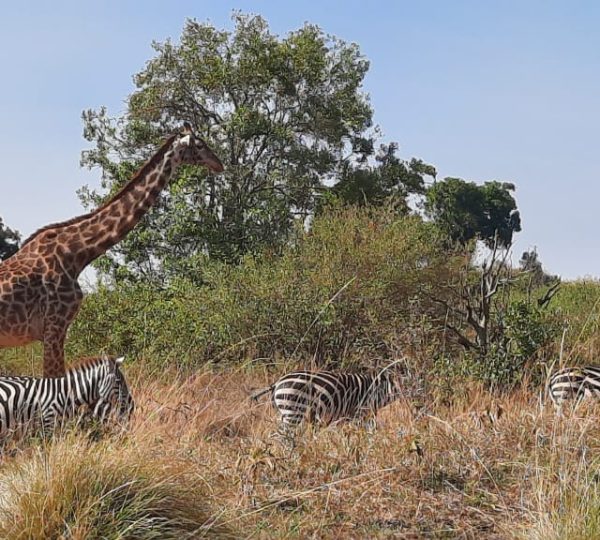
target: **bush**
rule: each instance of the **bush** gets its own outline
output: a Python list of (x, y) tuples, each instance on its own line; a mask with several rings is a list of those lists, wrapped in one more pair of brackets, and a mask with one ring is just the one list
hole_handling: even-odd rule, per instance
[(101, 350), (158, 358), (179, 364), (195, 366), (210, 360), (216, 362), (241, 361), (248, 358), (271, 359), (275, 357), (314, 357), (322, 364), (343, 364), (363, 358), (387, 356), (413, 344), (412, 324), (423, 326), (423, 316), (431, 323), (438, 312), (423, 292), (437, 284), (448, 271), (448, 262), (441, 252), (432, 228), (417, 217), (400, 217), (391, 209), (367, 209), (345, 208), (317, 217), (309, 232), (299, 232), (295, 241), (279, 256), (266, 253), (258, 258), (248, 257), (238, 266), (210, 263), (203, 268), (203, 287), (178, 279), (162, 290), (147, 284), (121, 285), (114, 288), (102, 287), (87, 297), (70, 334), (70, 354), (84, 354)]
[(440, 380), (442, 390), (449, 392), (459, 379), (475, 379), (483, 382), (492, 387), (511, 387), (521, 382), (525, 378), (534, 383), (541, 383), (546, 377), (546, 366), (555, 359), (558, 351), (558, 340), (563, 321), (557, 310), (539, 306), (536, 300), (526, 297), (519, 291), (507, 286), (502, 293), (506, 300), (494, 304), (490, 319), (488, 348), (484, 351), (473, 349), (466, 350), (457, 358), (444, 354), (435, 355), (434, 370)]

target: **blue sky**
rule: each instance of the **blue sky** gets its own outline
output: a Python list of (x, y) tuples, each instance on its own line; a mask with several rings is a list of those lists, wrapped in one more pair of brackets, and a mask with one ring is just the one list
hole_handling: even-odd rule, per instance
[(178, 39), (186, 16), (209, 21), (219, 28), (231, 28), (231, 12), (235, 9), (264, 15), (275, 33), (284, 34), (308, 21), (345, 40), (357, 43), (372, 63), (365, 85), (386, 141), (399, 141), (403, 158), (417, 156), (437, 166), (439, 177), (456, 176), (475, 181), (498, 180), (515, 182), (524, 231), (517, 236), (515, 260), (524, 249), (536, 246), (547, 270), (565, 277), (600, 276), (599, 222), (600, 168), (600, 2), (504, 1), (371, 1), (342, 0), (289, 2), (126, 1), (59, 1), (4, 3), (0, 19), (0, 64), (3, 74), (0, 90), (0, 155), (4, 161), (0, 176), (0, 216), (25, 236), (49, 222), (66, 219), (83, 212), (75, 191), (84, 183), (96, 185), (100, 173), (79, 168), (80, 151), (87, 146), (82, 136), (81, 110), (106, 105), (113, 116), (124, 112), (124, 100), (133, 90), (132, 77), (152, 57), (151, 40)]

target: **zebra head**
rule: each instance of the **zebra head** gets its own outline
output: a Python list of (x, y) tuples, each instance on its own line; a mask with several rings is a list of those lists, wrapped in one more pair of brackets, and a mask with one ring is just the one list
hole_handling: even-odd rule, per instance
[(134, 408), (134, 402), (125, 378), (120, 369), (120, 367), (124, 360), (124, 356), (114, 359), (105, 357), (102, 362), (98, 374), (98, 399), (93, 410), (93, 416), (104, 422), (111, 413), (116, 412), (117, 416), (119, 420), (127, 421), (133, 412)]
[(373, 383), (376, 395), (375, 398), (378, 407), (383, 407), (398, 399), (403, 393), (403, 378), (394, 370), (388, 369), (384, 369), (376, 375), (374, 383)]

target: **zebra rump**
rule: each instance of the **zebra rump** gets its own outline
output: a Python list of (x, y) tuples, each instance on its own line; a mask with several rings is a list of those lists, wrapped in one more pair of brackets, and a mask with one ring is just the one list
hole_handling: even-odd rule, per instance
[(549, 381), (548, 388), (549, 395), (555, 406), (560, 406), (563, 401), (570, 399), (580, 400), (587, 397), (591, 397), (600, 398), (600, 366), (589, 366), (585, 367), (567, 367), (560, 370), (553, 374)]
[(395, 400), (400, 394), (396, 377), (388, 371), (375, 374), (355, 374), (326, 371), (297, 371), (285, 375), (269, 387), (252, 395), (254, 400), (266, 393), (271, 392), (273, 406), (278, 411), (282, 424), (294, 427), (304, 421), (327, 424), (338, 420), (359, 418), (374, 414), (381, 408)]
[(60, 421), (73, 417), (81, 408), (87, 407), (93, 417), (104, 423), (114, 413), (121, 420), (128, 420), (133, 411), (134, 403), (125, 378), (119, 367), (125, 358), (112, 358), (102, 357), (86, 359), (67, 371), (66, 376), (55, 378), (24, 377), (0, 376), (0, 438), (4, 439), (9, 435), (16, 432), (24, 433), (27, 429), (42, 428), (44, 432), (50, 433)]

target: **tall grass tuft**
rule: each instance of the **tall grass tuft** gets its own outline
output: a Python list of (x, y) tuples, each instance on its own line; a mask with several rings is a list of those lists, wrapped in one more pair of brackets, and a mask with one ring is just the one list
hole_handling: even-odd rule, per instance
[(66, 538), (76, 540), (103, 538), (138, 539), (233, 538), (233, 533), (213, 524), (213, 514), (207, 504), (208, 489), (204, 482), (178, 462), (152, 456), (139, 450), (111, 442), (93, 443), (71, 435), (45, 448), (38, 447), (5, 464), (0, 471), (0, 538), (41, 540)]

